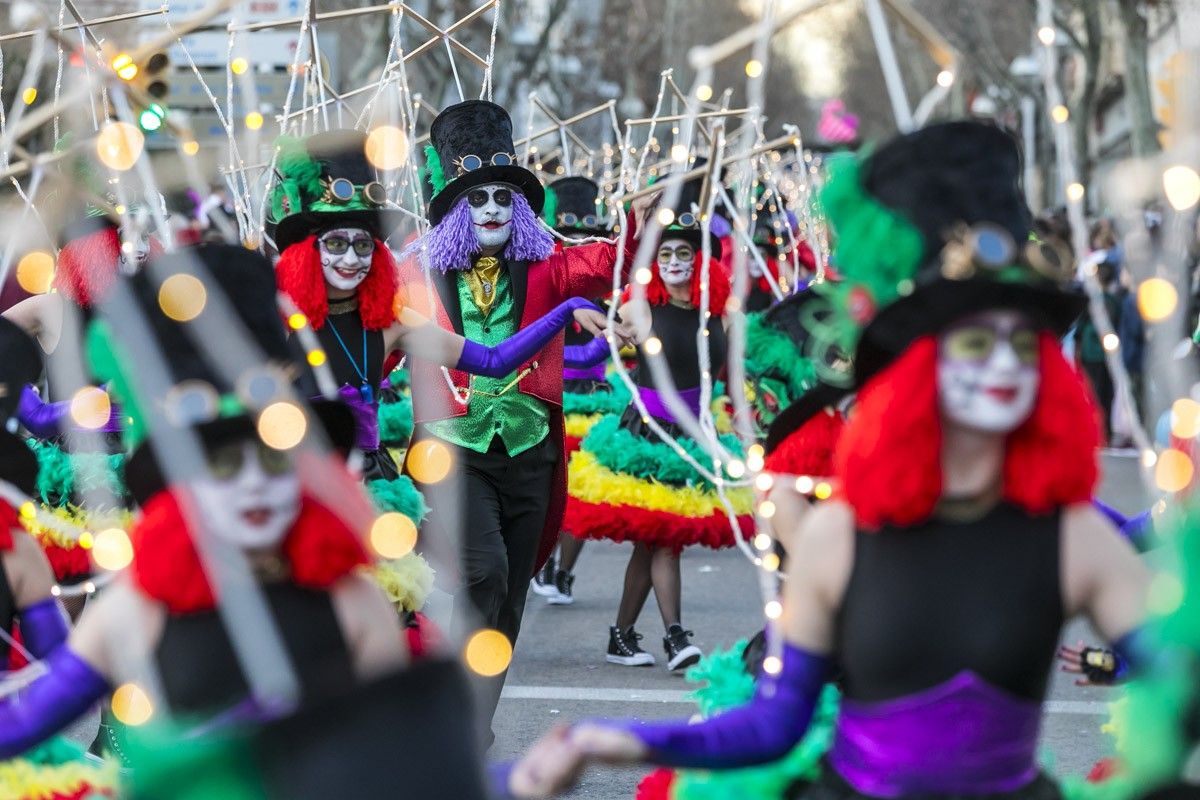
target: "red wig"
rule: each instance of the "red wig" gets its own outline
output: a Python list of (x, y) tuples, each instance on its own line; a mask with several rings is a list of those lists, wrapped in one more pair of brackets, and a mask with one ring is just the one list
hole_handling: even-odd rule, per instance
[[(98, 230), (71, 240), (60, 249), (54, 277), (54, 286), (60, 293), (79, 306), (89, 308), (105, 294), (117, 278), (121, 247), (118, 230), (114, 227), (104, 226)], [(152, 259), (161, 254), (164, 248), (152, 236), (149, 240), (149, 254)]]
[[(936, 375), (937, 343), (932, 335), (917, 340), (894, 362), (867, 382), (858, 395), (855, 409), (837, 445), (835, 461), (844, 499), (854, 508), (859, 525), (872, 530), (884, 525), (910, 526), (928, 519), (942, 493), (941, 434)], [(1067, 363), (1055, 338), (1049, 332), (1040, 334), (1040, 383), (1037, 401), (1029, 418), (1008, 437), (1003, 472), (1003, 498), (1034, 514), (1045, 514), (1060, 506), (1091, 500), (1098, 477), (1096, 454), (1100, 439), (1096, 408), (1080, 376)]]
[[(131, 532), (134, 554), (131, 570), (134, 581), (144, 594), (163, 603), (171, 613), (187, 613), (212, 609), (215, 604), (215, 595), (197, 551), (179, 498), (169, 489), (153, 496), (143, 507), (143, 514)], [(282, 543), (282, 551), (291, 569), (293, 583), (306, 588), (327, 589), (359, 566), (370, 562), (361, 540), (339, 516), (309, 496), (304, 496), (298, 517)]]
[[(306, 316), (314, 329), (322, 328), (328, 315), (328, 297), (315, 234), (285, 248), (276, 267), (277, 284)], [(395, 321), (394, 303), (399, 286), (397, 266), (390, 251), (381, 240), (375, 238), (375, 247), (370, 270), (357, 289), (359, 312), (365, 328), (369, 330), (381, 330), (390, 327)]]
[(802, 425), (790, 434), (765, 458), (765, 469), (769, 472), (817, 477), (828, 477), (834, 475), (834, 455), (839, 438), (845, 425), (845, 419), (839, 410), (821, 409)]
[[(719, 261), (709, 258), (709, 310), (714, 316), (721, 317), (725, 315), (726, 303), (730, 294), (730, 272)], [(670, 301), (670, 295), (658, 269), (657, 261), (655, 261), (652, 270), (651, 280), (647, 287), (647, 301), (652, 305), (664, 305)], [(701, 293), (701, 268), (696, 263), (691, 280), (690, 303), (696, 307), (700, 307)]]

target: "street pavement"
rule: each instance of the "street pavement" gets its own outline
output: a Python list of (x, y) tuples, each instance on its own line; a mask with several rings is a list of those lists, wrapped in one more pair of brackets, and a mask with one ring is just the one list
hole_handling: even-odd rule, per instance
[[(489, 761), (514, 758), (552, 726), (591, 717), (674, 718), (695, 713), (695, 705), (681, 696), (692, 687), (683, 677), (666, 672), (661, 644), (662, 626), (652, 595), (636, 627), (646, 636), (641, 645), (659, 659), (655, 667), (630, 668), (605, 663), (608, 627), (613, 621), (630, 546), (589, 541), (578, 564), (574, 606), (550, 606), (532, 591), (505, 691), (492, 726), (498, 739), (489, 753)], [(752, 635), (762, 624), (761, 602), (753, 568), (739, 551), (690, 548), (682, 556), (684, 626), (696, 632), (694, 642), (706, 652)], [(1114, 696), (1111, 690), (1075, 686), (1067, 674), (1055, 673), (1046, 708), (1041, 749), (1056, 775), (1083, 775), (1097, 759), (1112, 752), (1111, 739), (1100, 729), (1107, 719), (1106, 702)], [(1141, 511), (1149, 504), (1140, 480), (1135, 458), (1106, 455), (1100, 497), (1126, 513)], [(570, 798), (632, 798), (638, 779), (649, 770), (598, 768), (588, 772)], [(1064, 642), (1098, 641), (1083, 622), (1076, 621), (1064, 633)]]

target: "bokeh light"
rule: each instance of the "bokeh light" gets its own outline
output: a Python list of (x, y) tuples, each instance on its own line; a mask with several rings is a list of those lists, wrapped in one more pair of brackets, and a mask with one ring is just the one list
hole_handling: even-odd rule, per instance
[(768, 473), (760, 473), (755, 479), (755, 488), (763, 492), (770, 491), (774, 484), (774, 478)]
[(117, 121), (109, 121), (102, 126), (96, 138), (96, 150), (99, 160), (107, 167), (116, 171), (125, 171), (130, 170), (144, 151), (144, 135), (134, 124)]
[(1164, 191), (1168, 201), (1173, 208), (1178, 211), (1184, 211), (1196, 205), (1200, 200), (1200, 174), (1190, 167), (1182, 165), (1176, 165), (1165, 169), (1162, 180)]
[(38, 95), (38, 91), (36, 87), (26, 87), (22, 93), (22, 99), (25, 105), (32, 105), (35, 101)]
[(726, 474), (731, 478), (738, 479), (745, 475), (746, 469), (745, 464), (741, 461), (736, 459), (731, 461), (726, 465), (725, 470)]
[(1085, 195), (1085, 190), (1082, 184), (1075, 182), (1070, 184), (1066, 188), (1066, 194), (1068, 199), (1074, 202), (1081, 201)]
[(1037, 36), (1040, 42), (1045, 46), (1049, 46), (1054, 44), (1056, 37), (1056, 32), (1054, 28), (1050, 26), (1044, 26), (1038, 29)]
[(1109, 333), (1104, 335), (1102, 342), (1104, 349), (1108, 351), (1116, 351), (1119, 347), (1120, 343), (1119, 338), (1115, 333)]
[(99, 429), (108, 422), (111, 412), (111, 400), (103, 389), (93, 386), (85, 386), (77, 391), (71, 399), (69, 409), (72, 420), (81, 427), (91, 430)]
[(812, 478), (808, 476), (799, 476), (796, 480), (795, 485), (796, 491), (806, 495), (812, 492), (814, 488), (814, 482)]
[(770, 675), (778, 675), (782, 669), (782, 662), (780, 658), (772, 655), (763, 659), (763, 668), (764, 672)]
[(201, 314), (206, 304), (206, 290), (202, 282), (195, 276), (182, 273), (176, 273), (166, 278), (159, 288), (158, 301), (160, 308), (167, 317), (179, 322), (191, 321)]
[(182, 143), (181, 148), (185, 155), (192, 156), (198, 154), (200, 149), (200, 145), (198, 141), (194, 140), (189, 140)]
[(426, 439), (413, 445), (409, 450), (406, 459), (408, 469), (414, 479), (422, 483), (432, 484), (440, 482), (448, 475), (452, 465), (452, 456), (448, 448), (441, 442), (431, 439)]
[(269, 446), (278, 450), (288, 450), (299, 444), (303, 439), (306, 432), (307, 422), (303, 410), (292, 402), (278, 401), (264, 408), (258, 418), (257, 428), (260, 439)]
[(133, 548), (128, 534), (120, 528), (109, 528), (95, 533), (92, 549), (92, 557), (96, 564), (106, 570), (115, 571), (123, 569), (131, 563), (133, 556)]
[(89, 531), (84, 530), (79, 536), (77, 542), (82, 549), (89, 550), (91, 549), (94, 543), (94, 535)]
[(816, 484), (813, 489), (813, 493), (816, 498), (820, 500), (828, 499), (832, 494), (832, 486), (828, 482), (822, 481)]
[(55, 270), (55, 264), (53, 256), (45, 251), (35, 250), (23, 256), (17, 264), (16, 275), (18, 283), (23, 290), (31, 294), (44, 294), (50, 290)]
[(260, 130), (264, 123), (264, 117), (260, 112), (252, 111), (245, 115), (244, 122), (246, 127), (251, 130)]
[(684, 163), (688, 158), (688, 148), (681, 144), (676, 144), (671, 147), (670, 154), (671, 160), (677, 163)]
[(1169, 614), (1177, 610), (1183, 601), (1184, 597), (1184, 587), (1179, 577), (1171, 572), (1159, 572), (1152, 579), (1147, 595), (1147, 606), (1149, 611), (1154, 614), (1161, 615)]
[(372, 549), (381, 557), (387, 559), (399, 559), (411, 552), (415, 546), (417, 538), (417, 530), (415, 525), (406, 515), (396, 512), (386, 512), (378, 517), (371, 526), (369, 538)]
[(782, 614), (782, 604), (777, 600), (770, 600), (765, 604), (764, 611), (767, 618), (772, 620), (779, 619)]
[(1065, 105), (1056, 105), (1051, 111), (1051, 116), (1054, 122), (1061, 124), (1066, 123), (1070, 117), (1070, 113), (1068, 109)]
[(310, 351), (306, 355), (306, 360), (310, 366), (317, 367), (324, 365), (327, 360), (326, 352), (318, 348)]
[(776, 504), (772, 501), (768, 500), (764, 500), (758, 507), (758, 515), (764, 519), (769, 519), (773, 518), (777, 510)]
[(765, 533), (759, 533), (754, 536), (753, 543), (754, 547), (759, 550), (766, 550), (770, 548), (772, 543), (771, 537)]
[(307, 325), (307, 317), (302, 313), (297, 312), (290, 315), (287, 320), (289, 328), (295, 330), (299, 330), (303, 328)]
[(1166, 449), (1159, 455), (1155, 468), (1155, 482), (1159, 489), (1169, 492), (1181, 491), (1189, 485), (1194, 475), (1194, 466), (1187, 454), (1175, 449)]
[(512, 656), (512, 645), (503, 633), (492, 629), (483, 629), (475, 632), (468, 640), (463, 652), (465, 662), (470, 670), (482, 676), (489, 677), (499, 675), (509, 666)]
[(236, 75), (240, 75), (246, 73), (249, 68), (249, 62), (244, 57), (236, 57), (231, 62), (230, 67), (232, 72)]
[(1172, 404), (1170, 418), (1172, 434), (1181, 439), (1191, 439), (1200, 434), (1200, 403), (1190, 398), (1179, 398)]
[(764, 67), (761, 61), (756, 59), (752, 59), (746, 63), (745, 68), (746, 75), (751, 78), (757, 78), (763, 74)]
[(954, 73), (949, 70), (941, 70), (936, 77), (936, 81), (939, 86), (943, 88), (948, 88), (954, 83), (955, 77)]
[(765, 570), (769, 572), (775, 572), (780, 568), (781, 562), (780, 556), (774, 552), (765, 554), (762, 558), (762, 565)]
[(121, 79), (127, 81), (131, 80), (137, 75), (138, 67), (131, 56), (127, 53), (120, 53), (114, 57), (111, 63), (111, 67)]
[(674, 221), (675, 217), (674, 211), (669, 208), (661, 208), (656, 214), (656, 218), (659, 224), (663, 226), (669, 226)]
[(659, 354), (662, 350), (662, 341), (656, 337), (650, 337), (643, 345), (644, 352), (651, 356)]
[(713, 89), (710, 85), (702, 84), (696, 88), (696, 98), (703, 102), (710, 100), (713, 95)]
[(153, 714), (153, 707), (147, 694), (138, 686), (132, 683), (127, 683), (117, 687), (112, 696), (111, 705), (114, 716), (123, 724), (136, 727), (146, 723)]
[(1178, 302), (1178, 294), (1173, 284), (1169, 281), (1162, 278), (1154, 277), (1143, 281), (1139, 286), (1137, 292), (1137, 303), (1139, 311), (1144, 319), (1151, 322), (1158, 322), (1168, 317), (1176, 309)]
[(403, 167), (407, 161), (409, 148), (406, 133), (396, 126), (383, 125), (375, 128), (368, 134), (365, 144), (365, 154), (369, 162), (379, 170), (394, 170)]

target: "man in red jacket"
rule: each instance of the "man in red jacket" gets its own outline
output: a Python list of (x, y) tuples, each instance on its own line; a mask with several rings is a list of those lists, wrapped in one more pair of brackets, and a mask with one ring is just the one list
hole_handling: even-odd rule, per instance
[[(457, 625), (472, 608), (477, 618), (470, 623), (498, 630), (514, 644), (520, 628), (529, 579), (554, 546), (565, 506), (566, 476), (562, 406), (563, 340), (561, 334), (514, 373), (499, 379), (483, 378), (412, 359), (415, 431), (413, 454), (445, 447), (462, 480), (453, 488), (448, 480), (421, 484), (433, 511), (423, 530), (423, 547), (433, 549), (454, 541), (452, 525), (459, 524), (464, 586), (456, 600)], [(568, 297), (592, 298), (611, 292), (618, 247), (602, 242), (554, 252), (552, 235), (537, 222), (545, 194), (537, 176), (516, 163), (510, 117), (503, 108), (486, 101), (469, 101), (446, 108), (433, 122), (425, 157), (434, 194), (427, 210), (432, 229), (406, 249), (401, 270), (402, 291), (408, 303), (442, 326), (485, 344), (498, 342), (534, 321)], [(488, 684), (481, 710), (490, 722), (505, 678), (503, 673)], [(576, 316), (584, 327), (599, 333), (605, 321), (597, 311)], [(635, 249), (626, 246), (629, 261)]]

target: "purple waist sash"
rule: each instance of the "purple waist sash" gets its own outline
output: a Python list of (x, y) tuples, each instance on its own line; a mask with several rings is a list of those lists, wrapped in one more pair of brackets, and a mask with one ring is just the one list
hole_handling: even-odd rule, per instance
[(380, 438), (377, 408), (375, 404), (365, 402), (358, 388), (348, 385), (343, 385), (339, 390), (340, 399), (351, 409), (355, 419), (356, 436), (355, 447), (364, 451), (372, 451), (380, 448)]
[(885, 798), (936, 793), (966, 793), (981, 794), (1013, 791), (1026, 785), (1037, 776), (1036, 750), (1041, 714), (1041, 704), (1024, 700), (991, 685), (973, 672), (965, 671), (937, 686), (899, 699), (875, 703), (842, 702), (829, 763), (858, 792)]
[(589, 380), (604, 381), (606, 372), (606, 363), (601, 363), (591, 367), (579, 369), (570, 367), (564, 367), (563, 374), (564, 379), (569, 380)]
[[(663, 421), (671, 423), (677, 423), (677, 419), (668, 408), (661, 394), (653, 389), (638, 386), (638, 393), (649, 414)], [(699, 414), (701, 390), (699, 386), (694, 388), (679, 390), (678, 393), (694, 417)]]

